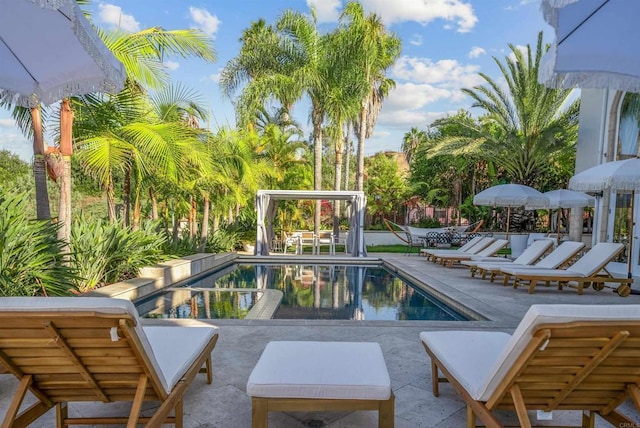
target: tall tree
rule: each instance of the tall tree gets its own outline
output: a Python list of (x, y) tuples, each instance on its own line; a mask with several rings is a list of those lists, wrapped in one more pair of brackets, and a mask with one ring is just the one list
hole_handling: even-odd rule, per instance
[[(549, 48), (543, 44), (543, 35), (540, 31), (534, 51), (528, 44), (524, 51), (513, 45), (509, 45), (511, 53), (501, 61), (493, 57), (507, 85), (503, 85), (484, 74), (479, 74), (485, 81), (485, 85), (462, 90), (474, 100), (473, 106), (482, 109), (484, 113), (478, 122), (458, 121), (463, 135), (448, 135), (429, 151), (430, 156), (445, 155), (464, 155), (475, 154), (492, 161), (504, 171), (505, 178), (510, 181), (540, 188), (566, 184), (548, 182), (551, 177), (559, 178), (557, 174), (549, 174), (550, 168), (557, 168), (559, 154), (568, 150), (573, 151), (577, 137), (579, 99), (571, 101), (571, 90), (555, 89), (548, 88), (538, 82), (538, 72), (542, 55)], [(571, 173), (568, 169), (564, 179), (568, 180)]]
[[(255, 24), (244, 34), (246, 50), (241, 49), (241, 54), (228, 65), (230, 77), (226, 81), (225, 85), (233, 89), (235, 81), (243, 77), (248, 81), (238, 101), (238, 115), (255, 117), (255, 113), (270, 99), (277, 99), (286, 110), (304, 95), (307, 95), (311, 103), (311, 120), (313, 127), (314, 163), (314, 190), (321, 190), (323, 124), (325, 117), (325, 99), (327, 91), (327, 40), (318, 30), (315, 12), (313, 8), (310, 16), (291, 10), (284, 11), (279, 17), (273, 30), (276, 34), (278, 44), (274, 44), (271, 38), (265, 37), (262, 42), (246, 35), (255, 33), (268, 34), (270, 30), (261, 25)], [(270, 56), (263, 58), (261, 66), (253, 66), (254, 52), (264, 52), (269, 51)], [(314, 220), (316, 230), (320, 229), (320, 205), (316, 204)], [(231, 73), (239, 68), (243, 73)], [(274, 55), (278, 60), (275, 65), (272, 59)], [(241, 59), (244, 54), (247, 58)], [(235, 80), (230, 76), (236, 76)]]
[(347, 26), (349, 44), (345, 49), (352, 54), (354, 69), (359, 76), (360, 112), (356, 125), (356, 134), (358, 138), (356, 180), (356, 190), (363, 190), (365, 140), (371, 136), (384, 98), (388, 95), (389, 90), (395, 86), (395, 82), (386, 76), (386, 72), (394, 63), (401, 53), (401, 40), (394, 34), (389, 32), (384, 25), (379, 15), (372, 13), (365, 15), (362, 5), (357, 2), (349, 2), (345, 7), (341, 17), (342, 24)]

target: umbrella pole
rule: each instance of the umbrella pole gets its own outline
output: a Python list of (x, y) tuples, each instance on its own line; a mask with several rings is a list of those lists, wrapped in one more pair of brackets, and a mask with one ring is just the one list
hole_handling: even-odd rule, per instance
[(506, 238), (508, 241), (509, 237), (509, 233), (510, 217), (510, 207), (506, 207), (508, 208), (507, 214), (506, 231)]
[(561, 208), (558, 208), (557, 212), (556, 225), (557, 233), (557, 237), (558, 245), (560, 242), (561, 235), (560, 224), (561, 217), (560, 214)]
[(635, 192), (633, 189), (631, 192), (630, 211), (631, 217), (630, 222), (629, 235), (628, 256), (627, 254), (628, 260), (628, 278), (632, 278), (632, 261), (633, 239), (634, 217), (634, 204)]

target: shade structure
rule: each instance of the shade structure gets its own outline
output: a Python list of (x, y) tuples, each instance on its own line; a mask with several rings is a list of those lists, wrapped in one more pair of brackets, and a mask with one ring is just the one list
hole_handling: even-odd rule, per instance
[(485, 189), (474, 196), (473, 203), (476, 205), (483, 205), (501, 207), (509, 207), (534, 206), (544, 208), (549, 207), (549, 199), (540, 192), (528, 186), (517, 184), (501, 184)]
[(542, 0), (541, 7), (544, 18), (555, 29), (556, 37), (549, 50), (542, 58), (539, 74), (539, 81), (549, 87), (568, 88), (574, 87), (589, 88), (609, 88), (633, 92), (640, 92), (640, 54), (636, 41), (640, 39), (640, 26), (637, 19), (640, 14), (640, 2), (633, 0)]
[(635, 222), (634, 217), (634, 202), (635, 192), (640, 190), (640, 159), (636, 158), (622, 160), (604, 163), (585, 170), (573, 176), (569, 182), (569, 187), (575, 190), (595, 192), (612, 190), (621, 191), (631, 191), (631, 197), (630, 208), (631, 214), (631, 223), (629, 227), (628, 267), (628, 277), (632, 276), (633, 226)]
[(618, 190), (635, 191), (640, 190), (640, 159), (636, 158), (622, 160), (604, 163), (583, 171), (573, 176), (569, 182), (569, 188), (575, 190), (586, 192), (598, 192), (606, 190)]
[(482, 205), (498, 207), (508, 207), (507, 214), (506, 233), (508, 239), (509, 233), (510, 213), (511, 207), (530, 206), (535, 206), (545, 208), (549, 207), (549, 199), (540, 192), (528, 186), (517, 184), (503, 184), (491, 187), (482, 191), (474, 196), (473, 203), (476, 205)]
[(592, 196), (585, 193), (566, 189), (559, 189), (557, 190), (550, 191), (543, 193), (549, 200), (546, 206), (527, 205), (526, 208), (531, 209), (547, 208), (551, 209), (572, 208), (576, 208), (593, 207), (596, 199)]
[[(560, 219), (560, 209), (569, 208), (569, 209), (589, 207), (594, 207), (596, 198), (585, 193), (566, 189), (559, 189), (543, 193), (549, 200), (549, 212), (550, 230), (551, 228), (551, 209), (557, 209), (557, 227), (558, 239), (560, 239), (560, 229), (559, 225)], [(526, 209), (533, 209), (544, 208), (546, 207), (531, 206), (527, 206)]]
[(301, 190), (258, 190), (256, 198), (257, 224), (255, 255), (269, 255), (270, 250), (269, 245), (270, 239), (273, 235), (273, 221), (275, 214), (278, 200), (342, 200), (346, 201), (349, 214), (349, 222), (350, 226), (347, 247), (353, 257), (363, 257), (367, 256), (364, 238), (364, 225), (366, 205), (366, 197), (363, 191), (323, 191)]
[(124, 87), (125, 73), (124, 68), (103, 43), (74, 0), (0, 0), (0, 99), (13, 105), (33, 107), (39, 104), (48, 105), (67, 97), (95, 92), (118, 92)]

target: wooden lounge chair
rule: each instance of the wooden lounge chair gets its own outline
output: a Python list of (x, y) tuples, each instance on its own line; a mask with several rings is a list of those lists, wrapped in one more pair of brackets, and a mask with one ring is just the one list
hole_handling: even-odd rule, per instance
[(442, 257), (453, 255), (461, 255), (459, 254), (468, 255), (466, 254), (474, 255), (485, 249), (495, 241), (495, 239), (491, 237), (482, 237), (480, 240), (475, 242), (472, 246), (468, 247), (464, 250), (459, 249), (457, 250), (448, 249), (438, 250), (431, 250), (426, 253), (427, 260), (431, 260), (436, 263)]
[(470, 268), (471, 277), (475, 276), (476, 272), (480, 273), (484, 280), (487, 272), (486, 265), (493, 266), (497, 263), (501, 264), (505, 263), (509, 265), (529, 265), (535, 262), (541, 257), (553, 246), (553, 242), (549, 240), (539, 240), (534, 242), (519, 256), (513, 260), (507, 259), (503, 257), (486, 257), (475, 256), (470, 260), (460, 262), (464, 265)]
[[(218, 337), (215, 326), (193, 321), (188, 327), (168, 326), (141, 326), (135, 307), (130, 301), (98, 297), (26, 297), (0, 297), (0, 362), (19, 379), (19, 385), (4, 418), (3, 427), (20, 427), (28, 425), (55, 406), (57, 426), (103, 424), (126, 424), (130, 428), (141, 422), (151, 427), (158, 427), (163, 423), (173, 423), (178, 427), (182, 427), (182, 410), (184, 393), (202, 367), (206, 366), (207, 382), (211, 383), (211, 354)], [(109, 402), (130, 401), (132, 405), (129, 415), (122, 417), (70, 417), (67, 403), (87, 401)], [(158, 401), (160, 405), (151, 417), (140, 417), (143, 402)], [(21, 404), (29, 390), (37, 400), (33, 405), (21, 411)]]
[(583, 411), (581, 427), (594, 427), (596, 414), (616, 427), (637, 426), (636, 422), (616, 410), (629, 397), (640, 412), (640, 305), (532, 305), (513, 334), (485, 331), (425, 331), (420, 334), (421, 341), (431, 360), (433, 395), (439, 397), (439, 382), (449, 382), (467, 405), (467, 427), (475, 427), (476, 416), (489, 428), (503, 427), (503, 423), (496, 417), (495, 410), (515, 410), (521, 427), (532, 427), (527, 411), (534, 410), (552, 411), (569, 410)]
[(508, 245), (509, 241), (502, 239), (497, 239), (488, 246), (482, 250), (475, 254), (451, 254), (446, 256), (442, 256), (438, 257), (442, 265), (447, 267), (452, 268), (456, 262), (460, 262), (464, 260), (470, 260), (474, 257), (478, 256), (481, 257), (485, 257), (494, 256), (500, 250)]
[(497, 264), (492, 267), (485, 266), (485, 270), (492, 272), (489, 280), (493, 281), (497, 275), (504, 274), (503, 285), (507, 286), (511, 278), (511, 274), (502, 271), (502, 269), (508, 270), (512, 268), (525, 269), (556, 269), (568, 266), (571, 262), (585, 246), (583, 242), (569, 241), (565, 241), (555, 248), (552, 252), (536, 263), (531, 265), (514, 266), (501, 264)]
[(428, 260), (431, 257), (431, 253), (436, 252), (440, 252), (451, 253), (455, 251), (467, 252), (475, 245), (480, 242), (484, 238), (479, 235), (474, 237), (457, 249), (453, 250), (445, 250), (429, 249), (425, 248), (420, 250), (420, 254), (426, 256)]
[(501, 271), (514, 277), (514, 288), (518, 288), (524, 281), (528, 281), (528, 290), (530, 294), (534, 292), (536, 285), (542, 280), (547, 286), (552, 282), (558, 282), (558, 289), (562, 290), (563, 286), (568, 284), (574, 286), (578, 294), (582, 294), (585, 287), (589, 287), (592, 283), (605, 285), (608, 281), (622, 284), (616, 290), (620, 296), (627, 296), (630, 292), (630, 284), (633, 280), (629, 278), (615, 278), (604, 268), (611, 261), (624, 249), (624, 245), (620, 243), (598, 243), (577, 261), (566, 269), (521, 269), (515, 266), (501, 268)]

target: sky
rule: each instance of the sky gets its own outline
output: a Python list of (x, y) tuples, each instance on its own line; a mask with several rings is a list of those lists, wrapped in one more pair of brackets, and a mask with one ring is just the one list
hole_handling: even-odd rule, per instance
[[(528, 44), (535, 46), (538, 32), (543, 30), (545, 42), (552, 43), (554, 32), (543, 20), (539, 0), (360, 0), (366, 12), (379, 13), (386, 27), (402, 39), (402, 54), (388, 74), (397, 84), (385, 100), (373, 135), (366, 143), (366, 154), (400, 150), (404, 134), (412, 128), (425, 129), (435, 120), (464, 108), (475, 114), (480, 113), (470, 107), (473, 101), (460, 90), (483, 84), (478, 72), (500, 81), (500, 72), (493, 58), (501, 60), (510, 54), (509, 44), (522, 48)], [(117, 27), (133, 32), (155, 26), (171, 29), (198, 28), (212, 37), (218, 60), (214, 63), (176, 57), (166, 59), (164, 63), (174, 81), (198, 91), (209, 106), (211, 118), (207, 126), (214, 131), (222, 126), (234, 127), (235, 119), (232, 101), (221, 94), (218, 84), (221, 69), (239, 52), (241, 32), (260, 17), (273, 24), (284, 10), (293, 9), (307, 14), (313, 6), (316, 10), (320, 30), (327, 33), (334, 28), (345, 0), (339, 0), (127, 0), (93, 1), (88, 7), (95, 25), (105, 29)], [(32, 145), (15, 126), (8, 111), (0, 109), (0, 148), (12, 151), (27, 161), (32, 158)], [(309, 135), (309, 102), (303, 99), (294, 106), (293, 117)]]

